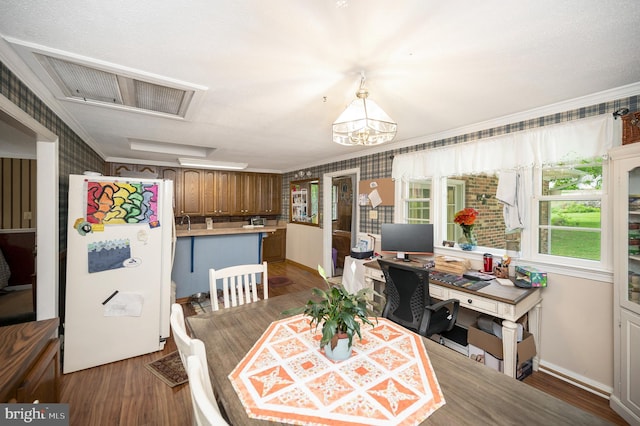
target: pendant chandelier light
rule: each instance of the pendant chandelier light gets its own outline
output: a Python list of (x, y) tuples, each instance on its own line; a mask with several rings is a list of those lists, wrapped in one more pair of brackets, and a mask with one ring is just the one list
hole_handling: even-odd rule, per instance
[(361, 73), (361, 80), (359, 89), (356, 93), (356, 99), (349, 105), (333, 124), (333, 141), (339, 144), (348, 146), (359, 145), (371, 146), (391, 141), (395, 137), (397, 129), (397, 124), (373, 101), (368, 99), (368, 91), (364, 88), (365, 78), (364, 73)]

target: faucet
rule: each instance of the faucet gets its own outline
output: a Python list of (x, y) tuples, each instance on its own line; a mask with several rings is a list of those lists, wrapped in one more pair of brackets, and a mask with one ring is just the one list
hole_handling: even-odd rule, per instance
[(188, 224), (188, 231), (192, 230), (191, 229), (191, 225), (190, 216), (187, 214), (186, 214), (182, 216), (180, 223), (180, 225), (183, 225), (186, 217)]

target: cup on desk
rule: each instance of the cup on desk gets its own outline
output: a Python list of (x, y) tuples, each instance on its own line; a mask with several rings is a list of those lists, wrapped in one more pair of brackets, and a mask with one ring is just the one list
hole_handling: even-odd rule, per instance
[(489, 253), (485, 253), (483, 256), (483, 270), (485, 273), (489, 273), (493, 272), (493, 256)]

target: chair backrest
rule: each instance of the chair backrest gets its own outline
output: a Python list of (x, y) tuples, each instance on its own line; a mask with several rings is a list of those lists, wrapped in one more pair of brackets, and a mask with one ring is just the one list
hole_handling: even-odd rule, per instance
[(187, 371), (192, 402), (195, 424), (199, 426), (220, 426), (228, 424), (221, 414), (209, 381), (208, 369), (203, 367), (199, 356), (195, 355), (190, 355), (187, 360)]
[(259, 299), (257, 286), (260, 281), (263, 287), (262, 299), (268, 299), (268, 284), (267, 261), (260, 264), (253, 264), (233, 266), (221, 269), (209, 269), (209, 279), (212, 310), (219, 310), (219, 304), (217, 298), (217, 281), (221, 278), (223, 286), (223, 299), (225, 308), (232, 307), (258, 301)]
[(422, 270), (397, 262), (387, 261), (378, 259), (378, 262), (384, 274), (386, 283), (385, 287), (386, 301), (382, 314), (382, 316), (391, 320), (405, 327), (415, 331), (419, 330), (420, 324), (424, 314), (425, 306), (430, 305), (429, 289), (428, 285), (429, 281), (429, 270)]
[(170, 324), (173, 334), (174, 339), (184, 367), (186, 371), (187, 365), (187, 358), (191, 353), (191, 340), (186, 331), (183, 309), (180, 304), (174, 303), (171, 307)]

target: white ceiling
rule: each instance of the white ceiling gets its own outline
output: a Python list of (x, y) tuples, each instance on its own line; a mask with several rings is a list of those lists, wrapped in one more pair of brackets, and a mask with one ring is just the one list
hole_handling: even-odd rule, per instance
[[(0, 2), (0, 58), (106, 160), (175, 164), (178, 155), (131, 151), (128, 139), (213, 148), (207, 159), (248, 163), (251, 170), (289, 171), (381, 150), (344, 147), (331, 142), (331, 124), (355, 96), (363, 70), (371, 97), (399, 124), (396, 140), (383, 148), (406, 146), (437, 135), (457, 133), (486, 121), (538, 115), (542, 107), (596, 99), (599, 92), (640, 94), (640, 2), (636, 0), (465, 0), (443, 1), (421, 0), (277, 0), (157, 1), (36, 0)], [(136, 75), (203, 87), (184, 121), (57, 99), (48, 80), (31, 53), (36, 49)]]

